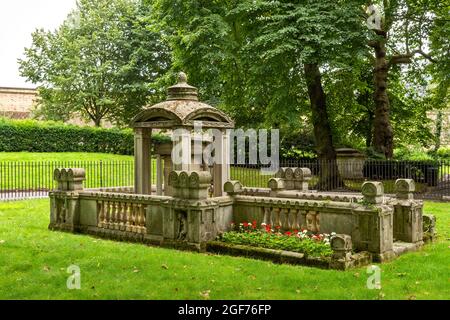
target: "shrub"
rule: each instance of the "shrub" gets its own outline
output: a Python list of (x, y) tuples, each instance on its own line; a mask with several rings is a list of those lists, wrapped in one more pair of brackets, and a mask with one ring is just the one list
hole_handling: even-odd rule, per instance
[(450, 159), (450, 148), (442, 147), (438, 149), (436, 154), (438, 158), (443, 159)]
[(399, 160), (420, 161), (428, 161), (433, 160), (433, 157), (425, 151), (423, 151), (420, 147), (417, 147), (413, 148), (398, 148), (394, 150), (394, 159)]
[[(33, 152), (93, 152), (132, 155), (134, 151), (134, 141), (132, 129), (119, 130), (121, 129), (109, 129), (89, 127), (83, 127), (55, 122), (50, 121), (24, 120), (13, 120), (0, 118), (0, 152), (20, 152), (24, 151)], [(168, 141), (168, 137), (154, 133), (152, 140), (157, 143)]]

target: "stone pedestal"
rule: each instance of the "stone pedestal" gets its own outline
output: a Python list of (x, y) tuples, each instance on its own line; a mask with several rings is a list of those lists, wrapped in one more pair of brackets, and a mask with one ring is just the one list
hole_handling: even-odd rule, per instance
[(80, 216), (79, 207), (79, 192), (83, 190), (83, 183), (86, 178), (84, 169), (80, 168), (72, 168), (68, 169), (55, 169), (53, 176), (58, 188), (49, 194), (51, 208), (49, 229), (54, 229), (71, 231), (75, 231), (76, 227), (79, 223)]
[(357, 150), (349, 148), (341, 148), (336, 150), (337, 164), (340, 175), (343, 179), (352, 179), (356, 180), (364, 178), (363, 172), (365, 160), (366, 160), (366, 156)]
[(364, 201), (369, 204), (379, 204), (383, 203), (384, 199), (384, 188), (382, 183), (380, 182), (376, 182), (368, 181), (364, 183), (363, 183), (361, 191), (363, 196), (364, 196)]
[(413, 179), (398, 179), (395, 184), (396, 194), (396, 199), (392, 200), (391, 203), (394, 207), (394, 239), (411, 243), (417, 243), (421, 244), (423, 240), (423, 221), (422, 217), (423, 211), (423, 205), (422, 201), (414, 200), (413, 193), (415, 190), (415, 185)]

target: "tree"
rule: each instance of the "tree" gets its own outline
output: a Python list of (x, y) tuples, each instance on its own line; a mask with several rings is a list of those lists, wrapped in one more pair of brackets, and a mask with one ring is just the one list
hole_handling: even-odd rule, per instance
[(77, 8), (59, 28), (53, 32), (38, 30), (34, 31), (32, 46), (25, 50), (25, 59), (20, 61), (20, 73), (32, 82), (39, 85), (41, 113), (51, 118), (55, 113), (57, 118), (64, 119), (77, 112), (93, 121), (96, 126), (100, 126), (103, 119), (107, 119), (121, 125), (126, 124), (129, 120), (148, 100), (149, 96), (159, 100), (161, 93), (159, 82), (170, 64), (170, 53), (162, 41), (160, 32), (152, 28), (152, 23), (149, 19), (148, 7), (139, 1), (123, 0), (79, 0), (77, 4)]
[(220, 97), (219, 105), (232, 110), (250, 124), (257, 122), (277, 128), (283, 127), (287, 123), (298, 123), (301, 115), (308, 115), (312, 121), (318, 158), (323, 160), (322, 175), (317, 187), (321, 189), (331, 189), (340, 185), (326, 96), (323, 86), (323, 70), (333, 70), (347, 67), (364, 47), (364, 36), (359, 15), (362, 1), (260, 1), (210, 1), (190, 0), (180, 1), (158, 0), (155, 11), (164, 23), (174, 52), (174, 67), (197, 71), (191, 77), (193, 83), (198, 85), (204, 83), (207, 98)]
[(439, 1), (429, 0), (398, 0), (392, 1), (384, 0), (373, 2), (378, 5), (378, 10), (373, 9), (370, 13), (373, 20), (374, 37), (369, 41), (369, 46), (373, 48), (375, 54), (374, 63), (374, 98), (375, 110), (373, 139), (374, 149), (388, 158), (392, 158), (394, 145), (394, 131), (391, 124), (390, 114), (391, 110), (390, 101), (388, 93), (389, 89), (388, 80), (391, 71), (395, 70), (396, 66), (415, 63), (412, 67), (424, 71), (424, 66), (430, 63), (435, 63), (439, 61), (429, 52), (425, 48), (429, 45), (430, 33), (436, 29), (436, 23), (440, 16), (444, 16), (445, 8)]

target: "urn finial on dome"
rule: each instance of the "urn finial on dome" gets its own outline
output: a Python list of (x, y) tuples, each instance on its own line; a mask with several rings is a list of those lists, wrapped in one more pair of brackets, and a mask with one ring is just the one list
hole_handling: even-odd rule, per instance
[(178, 83), (175, 85), (168, 88), (168, 95), (167, 100), (187, 100), (198, 101), (198, 91), (196, 87), (190, 86), (187, 82), (187, 75), (183, 72), (178, 72)]

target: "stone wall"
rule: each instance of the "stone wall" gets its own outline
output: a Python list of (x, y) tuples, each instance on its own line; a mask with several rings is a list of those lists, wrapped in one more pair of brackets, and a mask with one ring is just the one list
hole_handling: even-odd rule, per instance
[[(450, 147), (450, 108), (449, 110), (443, 111), (442, 112), (442, 121), (441, 140), (441, 146), (444, 147)], [(436, 128), (436, 120), (438, 112), (436, 111), (431, 111), (427, 113), (428, 119), (429, 117), (432, 121), (431, 123), (432, 127), (432, 132), (435, 132)]]
[[(5, 117), (13, 119), (25, 119), (31, 117), (31, 113), (37, 102), (38, 94), (36, 89), (0, 87), (0, 117)], [(95, 124), (91, 121), (87, 121), (83, 119), (79, 115), (75, 115), (68, 123), (81, 126), (88, 125), (92, 126)], [(108, 121), (102, 121), (102, 127), (111, 128), (112, 124)]]
[(19, 119), (28, 118), (37, 98), (37, 92), (35, 89), (17, 88), (10, 88), (0, 87), (0, 116), (4, 116), (9, 117), (15, 119)]

